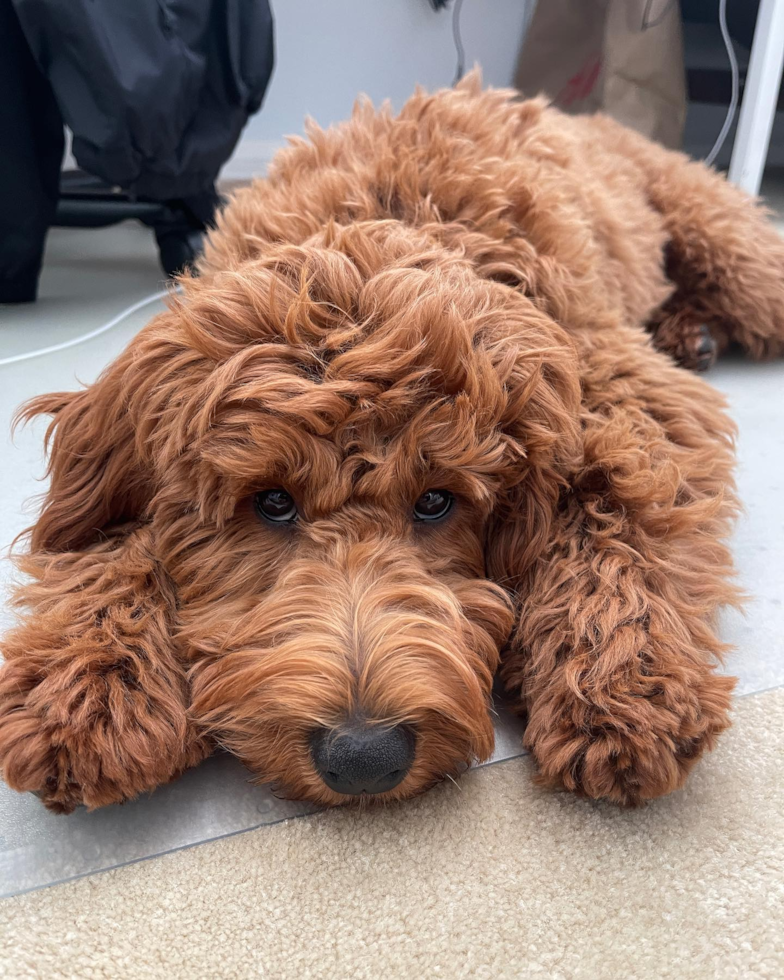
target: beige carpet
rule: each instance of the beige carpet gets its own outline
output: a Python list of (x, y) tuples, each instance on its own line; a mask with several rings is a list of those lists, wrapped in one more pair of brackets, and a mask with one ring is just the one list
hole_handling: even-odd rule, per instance
[(739, 699), (733, 728), (717, 751), (698, 767), (687, 790), (633, 813), (537, 790), (530, 782), (530, 760), (523, 758), (471, 773), (458, 788), (448, 783), (415, 802), (368, 815), (331, 812), (278, 825), (6, 901), (0, 907), (0, 976), (87, 978), (410, 978), (585, 978), (591, 980), (784, 977), (784, 689)]

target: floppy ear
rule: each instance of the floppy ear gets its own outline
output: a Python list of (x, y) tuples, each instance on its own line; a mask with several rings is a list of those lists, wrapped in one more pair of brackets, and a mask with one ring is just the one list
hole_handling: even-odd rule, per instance
[(134, 429), (128, 410), (127, 388), (129, 383), (130, 351), (126, 351), (90, 386), (82, 391), (47, 394), (35, 398), (21, 409), (18, 418), (24, 422), (44, 413), (53, 416), (44, 440), (49, 453), (48, 474), (52, 479), (38, 520), (32, 529), (30, 543), (32, 551), (56, 552), (83, 548), (112, 526), (139, 519), (152, 494), (149, 474), (137, 448)]
[(580, 407), (580, 386), (576, 351), (562, 329), (544, 313), (535, 309), (527, 298), (518, 296), (524, 317), (519, 333), (519, 345), (510, 367), (504, 368), (502, 375), (508, 399), (502, 427), (508, 442), (508, 464), (506, 476), (489, 528), (486, 553), (488, 575), (494, 581), (513, 592), (518, 591), (527, 571), (547, 547), (553, 520), (562, 494), (568, 489), (570, 476), (581, 456)]

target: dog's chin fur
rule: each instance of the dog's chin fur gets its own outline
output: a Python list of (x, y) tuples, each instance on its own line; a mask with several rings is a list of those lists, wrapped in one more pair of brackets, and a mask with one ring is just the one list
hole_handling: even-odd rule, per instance
[[(181, 276), (181, 292), (88, 389), (38, 397), (22, 415), (50, 414), (50, 488), (21, 563), (29, 578), (17, 594), (28, 615), (4, 638), (0, 690), (0, 767), (11, 786), (40, 791), (53, 809), (104, 805), (152, 789), (223, 745), (285, 794), (330, 805), (349, 802), (321, 783), (309, 751), (311, 732), (361, 717), (369, 724), (408, 726), (415, 734), (416, 756), (405, 781), (379, 801), (409, 797), (492, 752), (491, 685), (498, 663), (516, 707), (530, 718), (525, 741), (545, 783), (630, 805), (675, 789), (728, 722), (730, 681), (712, 672), (723, 647), (712, 628), (717, 607), (737, 599), (725, 540), (733, 513), (731, 432), (720, 396), (671, 362), (694, 346), (694, 322), (709, 324), (720, 347), (734, 338), (759, 357), (784, 348), (784, 246), (752, 204), (718, 177), (604, 119), (568, 119), (538, 101), (514, 102), (508, 93), (482, 92), (475, 77), (452, 91), (416, 95), (396, 118), (360, 104), (350, 122), (327, 133), (315, 130), (279, 156), (268, 179), (240, 192), (219, 218), (196, 275)], [(256, 512), (257, 493), (283, 487), (298, 504), (297, 523), (274, 527)], [(456, 503), (442, 522), (414, 521), (414, 502), (428, 489), (451, 490)]]

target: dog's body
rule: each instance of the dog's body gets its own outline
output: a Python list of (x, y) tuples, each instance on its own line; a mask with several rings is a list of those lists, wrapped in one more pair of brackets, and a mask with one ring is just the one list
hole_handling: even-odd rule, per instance
[(717, 607), (737, 600), (725, 538), (732, 515), (732, 428), (718, 394), (671, 359), (696, 366), (732, 340), (761, 357), (784, 349), (784, 246), (753, 203), (706, 168), (659, 148), (604, 118), (567, 118), (538, 101), (518, 103), (469, 79), (454, 91), (414, 96), (397, 118), (362, 105), (349, 123), (325, 133), (316, 130), (279, 156), (268, 179), (236, 194), (209, 240), (198, 278), (183, 278), (183, 292), (86, 391), (41, 397), (27, 411), (52, 413), (51, 488), (22, 566), (33, 576), (20, 595), (30, 614), (6, 639), (0, 685), (0, 763), (11, 786), (40, 791), (55, 810), (120, 801), (168, 780), (221, 743), (288, 793), (328, 804), (409, 796), (492, 751), (489, 693), (497, 667), (527, 722), (526, 739), (544, 783), (630, 804), (669, 792), (727, 724), (732, 680), (712, 671), (722, 647), (711, 626)]

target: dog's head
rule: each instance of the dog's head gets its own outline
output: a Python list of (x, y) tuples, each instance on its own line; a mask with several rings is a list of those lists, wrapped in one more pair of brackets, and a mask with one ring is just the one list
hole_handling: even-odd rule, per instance
[(145, 522), (153, 530), (160, 565), (173, 599), (171, 642), (190, 666), (193, 718), (264, 780), (276, 781), (291, 795), (333, 805), (375, 793), (380, 800), (409, 796), (492, 751), (491, 686), (501, 650), (514, 624), (515, 592), (532, 562), (540, 557), (576, 435), (577, 376), (573, 352), (558, 327), (518, 290), (482, 276), (465, 255), (393, 220), (330, 228), (301, 245), (276, 244), (232, 270), (183, 281), (183, 296), (144, 330), (96, 383), (84, 392), (41, 399), (32, 410), (53, 412), (52, 487), (32, 540), (34, 550), (87, 550), (102, 530)]

